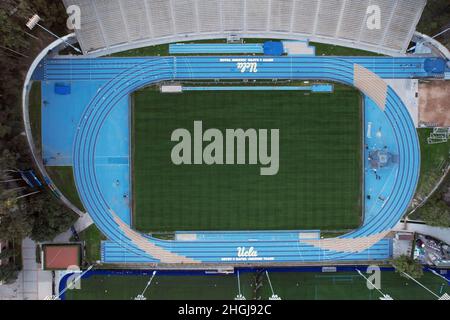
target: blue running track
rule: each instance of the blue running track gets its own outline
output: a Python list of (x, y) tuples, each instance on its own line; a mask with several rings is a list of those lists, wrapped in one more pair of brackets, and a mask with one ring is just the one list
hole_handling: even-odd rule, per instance
[[(357, 249), (349, 247), (338, 250), (331, 250), (304, 240), (299, 236), (302, 232), (230, 232), (194, 233), (195, 237), (176, 241), (159, 240), (129, 229), (129, 220), (116, 210), (106, 195), (111, 187), (99, 180), (97, 149), (101, 143), (103, 127), (116, 108), (120, 108), (131, 93), (147, 85), (163, 81), (199, 79), (292, 79), (333, 81), (354, 86), (354, 64), (360, 64), (384, 79), (438, 77), (444, 75), (428, 73), (424, 68), (425, 58), (353, 57), (159, 57), (137, 58), (59, 58), (46, 60), (37, 74), (43, 81), (102, 82), (101, 86), (84, 109), (75, 133), (72, 152), (74, 172), (77, 188), (84, 205), (98, 227), (109, 238), (102, 244), (102, 261), (107, 262), (129, 263), (176, 262), (178, 258), (188, 263), (312, 262), (344, 260), (384, 260), (390, 257), (391, 244), (389, 239), (379, 239), (368, 247)], [(415, 127), (406, 107), (392, 88), (388, 86), (386, 102), (382, 116), (389, 129), (392, 143), (398, 156), (395, 173), (391, 177), (392, 187), (386, 201), (369, 215), (365, 215), (363, 226), (333, 241), (359, 240), (363, 242), (389, 230), (398, 222), (410, 203), (418, 181), (420, 164), (419, 144)]]

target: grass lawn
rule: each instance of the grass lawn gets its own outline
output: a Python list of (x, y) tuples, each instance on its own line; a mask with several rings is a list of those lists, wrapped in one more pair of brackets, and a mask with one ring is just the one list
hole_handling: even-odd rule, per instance
[(352, 48), (334, 45), (320, 43), (316, 43), (312, 42), (309, 44), (316, 47), (316, 55), (318, 56), (322, 55), (335, 56), (381, 56), (383, 55), (372, 52)]
[[(367, 51), (352, 48), (333, 45), (320, 43), (315, 43), (311, 42), (310, 44), (316, 47), (316, 55), (345, 56), (378, 56), (379, 54)], [(129, 50), (112, 54), (111, 57), (126, 57), (155, 56), (169, 56), (169, 44), (151, 46)], [(226, 43), (226, 39), (214, 39), (212, 40), (186, 41), (186, 43)], [(246, 43), (262, 43), (266, 41), (278, 41), (273, 39), (248, 38), (243, 40)]]
[[(342, 272), (329, 274), (323, 273), (272, 273), (269, 274), (275, 293), (284, 299), (291, 300), (327, 300), (331, 299), (348, 300), (379, 300), (380, 294), (375, 290), (368, 290), (365, 280), (355, 272)], [(381, 272), (381, 292), (388, 294), (395, 300), (426, 299), (436, 299), (433, 295), (429, 293), (414, 282), (402, 277), (397, 273), (389, 271)], [(421, 283), (428, 287), (434, 292), (439, 295), (450, 292), (448, 284), (444, 281), (431, 273), (426, 273), (423, 277), (419, 279)], [(261, 290), (261, 298), (266, 299), (272, 294), (267, 282), (265, 284)]]
[(80, 240), (85, 242), (85, 261), (91, 264), (101, 259), (100, 252), (101, 241), (107, 238), (99, 231), (97, 227), (93, 224), (81, 232), (79, 234)]
[[(169, 275), (159, 276), (157, 274), (145, 294), (145, 297), (150, 300), (169, 300), (173, 299), (188, 300), (232, 300), (238, 293), (238, 286), (236, 277), (229, 275), (199, 276), (173, 276)], [(149, 276), (133, 275), (135, 276), (117, 275), (94, 275), (82, 280), (81, 285), (82, 290), (66, 290), (65, 299), (70, 300), (132, 300), (143, 291), (151, 276), (151, 272)], [(250, 297), (252, 293), (251, 286), (252, 278), (252, 274), (247, 273), (240, 276), (243, 295)]]
[(162, 45), (158, 45), (145, 47), (141, 48), (133, 49), (121, 52), (116, 53), (109, 55), (112, 57), (132, 57), (153, 56), (167, 56), (169, 53), (169, 46), (168, 44), (164, 44)]
[[(430, 145), (427, 143), (427, 139), (432, 131), (432, 129), (420, 128), (418, 132), (420, 142), (421, 154), (421, 169), (418, 187), (414, 198), (420, 202), (424, 198), (428, 195), (441, 177), (442, 175), (442, 168), (446, 167), (450, 160), (450, 142)], [(427, 202), (423, 207), (419, 209), (409, 216), (409, 219), (422, 220), (421, 211), (427, 206)], [(439, 193), (439, 190), (435, 191)]]
[(58, 187), (62, 194), (78, 208), (81, 210), (84, 210), (84, 208), (77, 191), (73, 174), (73, 168), (70, 166), (47, 166), (46, 169), (54, 184)]
[(441, 170), (450, 159), (450, 141), (444, 143), (431, 145), (427, 143), (427, 139), (430, 135), (433, 129), (421, 128), (423, 129), (418, 129), (418, 133), (420, 142), (421, 154), (421, 163), (420, 178), (417, 192), (421, 195), (426, 195), (432, 188), (441, 175)]
[[(326, 300), (330, 299), (347, 300), (379, 300), (380, 294), (375, 290), (368, 290), (365, 280), (355, 272), (322, 273), (300, 272), (270, 272), (269, 276), (275, 293), (285, 300)], [(170, 300), (174, 299), (193, 300), (215, 300), (220, 299), (231, 300), (238, 294), (237, 279), (236, 275), (217, 275), (203, 276), (181, 275), (162, 275), (157, 273), (144, 296), (150, 300)], [(65, 298), (69, 300), (107, 299), (120, 300), (130, 300), (140, 294), (145, 287), (150, 277), (150, 271), (149, 276), (116, 274), (112, 275), (92, 275), (81, 281), (81, 290), (67, 290)], [(392, 271), (386, 271), (381, 273), (381, 290), (396, 300), (416, 299), (415, 300), (436, 299), (433, 295), (412, 281), (404, 278)], [(267, 300), (272, 294), (266, 276), (262, 274), (262, 286), (255, 292), (255, 272), (240, 272), (241, 293), (249, 300), (256, 298)], [(439, 296), (450, 291), (448, 284), (440, 278), (430, 273), (426, 273), (419, 281)]]
[[(336, 85), (333, 94), (312, 94), (306, 95), (302, 92), (259, 91), (211, 92), (192, 92), (180, 94), (162, 94), (151, 88), (134, 93), (133, 121), (134, 225), (140, 231), (207, 230), (307, 229), (337, 230), (355, 228), (361, 223), (361, 126), (360, 93), (352, 88)], [(172, 131), (178, 128), (185, 128), (193, 132), (193, 120), (202, 120), (204, 129), (215, 128), (222, 130), (239, 128), (280, 129), (280, 163), (278, 175), (264, 176), (259, 175), (260, 165), (174, 165), (171, 160), (171, 151), (176, 142), (170, 142)]]
[(38, 152), (41, 153), (42, 148), (41, 143), (41, 83), (35, 80), (32, 84), (29, 95), (29, 115), (32, 133), (35, 145)]
[[(415, 199), (422, 199), (428, 195), (442, 175), (442, 168), (444, 168), (450, 159), (450, 141), (446, 143), (429, 145), (427, 139), (432, 131), (432, 129), (422, 128), (418, 130), (418, 133), (420, 142), (421, 154), (421, 164), (420, 177), (417, 190), (416, 189)], [(418, 211), (409, 218), (419, 218)]]

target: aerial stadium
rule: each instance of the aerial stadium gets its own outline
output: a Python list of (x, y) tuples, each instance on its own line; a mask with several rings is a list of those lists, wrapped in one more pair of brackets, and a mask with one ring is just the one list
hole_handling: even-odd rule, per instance
[[(165, 267), (224, 267), (287, 266), (385, 263), (393, 257), (392, 231), (409, 208), (418, 184), (421, 165), (421, 153), (417, 129), (421, 123), (418, 104), (418, 81), (445, 82), (450, 76), (449, 51), (437, 41), (415, 30), (426, 4), (426, 0), (332, 0), (226, 0), (63, 0), (75, 32), (51, 43), (34, 61), (28, 72), (23, 92), (23, 113), (28, 142), (35, 161), (45, 182), (58, 198), (81, 217), (88, 216), (104, 237), (99, 249), (100, 263), (132, 268)], [(40, 125), (34, 126), (29, 93), (37, 89), (40, 99)], [(321, 48), (339, 46), (341, 54), (330, 54)], [(67, 178), (59, 179), (55, 172), (65, 172)]]

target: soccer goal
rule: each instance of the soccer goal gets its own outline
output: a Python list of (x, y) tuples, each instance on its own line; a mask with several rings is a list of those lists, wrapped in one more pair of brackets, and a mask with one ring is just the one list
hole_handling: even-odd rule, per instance
[(433, 144), (444, 143), (448, 141), (449, 136), (450, 132), (450, 128), (448, 127), (436, 127), (430, 135), (427, 140), (428, 144)]

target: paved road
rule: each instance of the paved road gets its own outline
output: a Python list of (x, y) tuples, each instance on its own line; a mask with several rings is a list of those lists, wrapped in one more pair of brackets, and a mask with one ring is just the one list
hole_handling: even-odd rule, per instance
[[(74, 226), (75, 230), (79, 233), (81, 232), (92, 224), (93, 224), (93, 222), (88, 213), (84, 214), (75, 222)], [(72, 232), (70, 229), (66, 231), (57, 236), (53, 241), (54, 242), (62, 243), (67, 242), (69, 242), (71, 237), (72, 237)]]
[(4, 285), (0, 286), (0, 300), (42, 300), (51, 295), (52, 293), (52, 273), (49, 271), (42, 271), (40, 264), (36, 263), (36, 243), (28, 237), (22, 241), (22, 255), (23, 269), (19, 274), (16, 282), (10, 285)]

